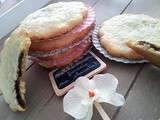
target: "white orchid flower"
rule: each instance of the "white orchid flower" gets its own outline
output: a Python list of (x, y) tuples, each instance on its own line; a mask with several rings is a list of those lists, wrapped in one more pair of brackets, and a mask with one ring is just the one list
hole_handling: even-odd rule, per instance
[(93, 105), (96, 101), (96, 103), (101, 103), (103, 102), (111, 104), (115, 106), (121, 106), (124, 104), (125, 100), (123, 96), (115, 92), (118, 84), (118, 80), (112, 74), (106, 73), (108, 74), (102, 74), (96, 75), (90, 80), (86, 77), (80, 77), (76, 80), (74, 88), (69, 91), (65, 96), (63, 102), (64, 111), (76, 119), (81, 120), (91, 120), (93, 112)]

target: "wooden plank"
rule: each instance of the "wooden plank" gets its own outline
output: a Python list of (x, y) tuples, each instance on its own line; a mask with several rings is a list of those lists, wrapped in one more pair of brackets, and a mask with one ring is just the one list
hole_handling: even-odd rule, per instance
[(97, 3), (95, 7), (96, 15), (96, 22), (97, 24), (101, 24), (104, 20), (108, 19), (116, 15), (120, 14), (127, 5), (131, 0), (99, 0), (99, 2)]
[[(133, 86), (133, 87), (129, 93), (129, 95), (127, 98), (126, 105), (120, 110), (118, 115), (116, 116), (115, 120), (159, 120), (160, 118), (160, 103), (159, 105), (160, 99), (160, 95), (159, 97), (160, 89), (160, 69), (148, 64), (143, 68), (143, 69), (140, 74), (137, 78), (135, 83)], [(147, 0), (134, 0), (132, 4), (129, 6), (125, 12), (126, 13), (137, 13), (146, 14), (155, 17), (160, 18), (160, 10), (159, 6), (160, 2), (159, 0), (145, 1)]]
[(160, 94), (159, 96), (160, 90), (160, 69), (155, 67), (151, 65), (146, 65), (140, 75), (138, 76), (137, 81), (134, 86), (129, 95), (127, 99), (126, 104), (120, 111), (116, 118), (116, 120), (159, 120), (160, 118), (160, 103), (159, 105), (160, 99)]
[[(136, 76), (136, 75), (140, 69), (143, 65), (135, 64), (137, 65), (131, 65), (119, 63), (112, 61), (109, 60), (101, 56), (101, 57), (108, 65), (108, 70), (103, 72), (108, 72), (114, 74), (118, 79), (119, 77), (119, 84), (120, 82), (118, 89), (119, 92), (125, 95), (126, 93)], [(72, 119), (72, 118), (63, 112), (62, 99), (62, 98), (57, 97), (54, 95), (52, 99), (50, 99), (46, 106), (36, 113), (29, 116), (27, 120), (33, 120), (31, 119), (40, 120), (46, 119), (48, 120), (52, 120), (53, 118), (57, 120), (63, 120)], [(98, 23), (102, 22), (105, 19), (114, 15), (119, 14), (128, 3), (130, 1), (125, 1), (121, 2), (113, 1), (113, 2), (105, 0), (100, 0), (95, 6), (96, 14), (98, 15), (97, 19)], [(104, 109), (108, 112), (111, 117), (113, 116), (117, 109), (115, 107), (108, 105), (104, 104), (106, 105), (103, 105)], [(101, 119), (101, 118), (97, 112), (95, 111), (93, 116), (93, 120), (97, 120)], [(111, 10), (108, 10), (109, 9)]]
[[(2, 14), (0, 16), (0, 23), (4, 23), (2, 24), (0, 24), (0, 28), (4, 30), (1, 30), (0, 35), (0, 39), (4, 37), (4, 36), (10, 32), (16, 28), (14, 27), (17, 27), (22, 20), (30, 13), (35, 11), (36, 10), (40, 8), (49, 2), (51, 0), (40, 0), (42, 1), (36, 0), (21, 0), (20, 2), (13, 6), (13, 7)], [(8, 2), (10, 2), (9, 0)]]
[(13, 0), (5, 0), (3, 4), (2, 2), (2, 5), (0, 1), (1, 6), (0, 9), (0, 15), (1, 15), (15, 5), (19, 2), (21, 1)]
[[(76, 1), (81, 1), (85, 3), (87, 5), (93, 6), (98, 0), (73, 0)], [(64, 0), (52, 0), (47, 4), (50, 4), (62, 1)], [(65, 0), (65, 2), (74, 1), (72, 0)]]
[(148, 1), (144, 0), (133, 0), (132, 4), (130, 4), (130, 6), (126, 9), (125, 13), (131, 13), (140, 14), (144, 14), (149, 15), (153, 17), (160, 18), (160, 13), (159, 9), (160, 11), (159, 4), (160, 6), (160, 1), (158, 0), (146, 0)]

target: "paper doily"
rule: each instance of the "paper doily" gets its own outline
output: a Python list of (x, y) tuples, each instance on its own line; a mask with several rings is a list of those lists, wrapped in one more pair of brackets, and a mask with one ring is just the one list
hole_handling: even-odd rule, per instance
[(127, 63), (131, 64), (140, 63), (144, 63), (149, 61), (145, 60), (130, 60), (126, 58), (122, 57), (116, 57), (109, 54), (101, 45), (99, 39), (97, 35), (99, 27), (98, 25), (93, 32), (92, 37), (92, 42), (96, 49), (100, 51), (99, 52), (103, 54), (105, 57), (111, 59), (109, 60), (113, 60), (117, 62)]

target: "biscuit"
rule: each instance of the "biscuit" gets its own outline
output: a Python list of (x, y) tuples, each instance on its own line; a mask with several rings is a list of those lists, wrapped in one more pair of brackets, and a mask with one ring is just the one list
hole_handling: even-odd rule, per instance
[(84, 3), (80, 2), (76, 2), (75, 1), (71, 2), (60, 2), (52, 4), (49, 5), (41, 9), (40, 9), (33, 13), (28, 16), (21, 22), (20, 27), (21, 28), (26, 30), (32, 41), (39, 39), (43, 40), (47, 40), (48, 38), (52, 38), (56, 36), (58, 36), (71, 30), (75, 27), (80, 24), (87, 15), (87, 8)]
[(128, 40), (127, 45), (139, 54), (143, 56), (144, 58), (148, 60), (153, 64), (159, 67), (160, 67), (160, 41), (158, 44), (154, 44), (149, 42), (143, 41), (129, 41)]
[(31, 45), (30, 50), (35, 51), (47, 51), (55, 49), (65, 48), (64, 47), (79, 41), (85, 37), (90, 32), (94, 29), (95, 25), (95, 14), (94, 10), (90, 7), (88, 7), (88, 12), (87, 16), (80, 25), (76, 27), (70, 31), (65, 34), (62, 35), (57, 37), (52, 38), (48, 38), (50, 39), (43, 41), (45, 40), (34, 40)]
[(63, 35), (60, 37), (56, 39), (57, 38), (49, 39), (48, 41), (42, 42), (35, 42), (37, 43), (32, 42), (30, 49), (32, 51), (48, 51), (56, 49), (61, 49), (65, 47), (73, 44), (80, 41), (86, 36), (87, 36), (90, 31), (91, 33), (91, 29), (92, 31), (95, 25), (93, 22), (92, 25), (87, 27), (87, 28), (82, 30), (81, 32), (77, 32), (73, 34), (74, 33), (67, 35)]
[(138, 14), (123, 14), (114, 17), (108, 20), (104, 21), (99, 30), (98, 35), (100, 38), (101, 45), (112, 55), (118, 57), (124, 57), (133, 60), (139, 60), (144, 58), (126, 45), (128, 40), (133, 40), (137, 41), (141, 40), (145, 40), (149, 41), (154, 35), (154, 38), (158, 37), (158, 35), (157, 33), (159, 28), (159, 20), (146, 15)]
[(88, 43), (88, 39), (89, 35), (88, 35), (83, 39), (82, 39), (79, 41), (64, 47), (64, 48), (49, 50), (51, 51), (31, 51), (30, 49), (29, 54), (31, 56), (41, 58), (39, 57), (44, 58), (45, 58), (56, 55), (61, 54), (75, 47), (81, 45), (79, 44), (83, 45), (87, 43)]
[(26, 32), (20, 30), (20, 32), (18, 29), (11, 34), (11, 35), (5, 42), (3, 50), (1, 52), (0, 72), (0, 89), (6, 102), (8, 103), (10, 108), (14, 111), (24, 111), (26, 110), (25, 93), (25, 82), (23, 79), (24, 74), (25, 70), (26, 60), (30, 44), (31, 44), (30, 38), (27, 36)]
[(71, 48), (68, 50), (62, 53), (47, 57), (43, 57), (45, 58), (41, 57), (37, 58), (38, 57), (31, 57), (31, 60), (35, 61), (40, 64), (40, 65), (45, 67), (48, 68), (59, 67), (63, 67), (67, 65), (78, 58), (79, 57), (85, 52), (87, 51), (91, 44), (90, 40), (87, 40), (86, 42), (72, 48)]

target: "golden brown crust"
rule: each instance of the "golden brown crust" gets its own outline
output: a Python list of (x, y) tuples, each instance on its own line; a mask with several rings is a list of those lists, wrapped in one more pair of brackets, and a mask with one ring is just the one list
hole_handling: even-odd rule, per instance
[(36, 40), (34, 41), (40, 40), (44, 40), (44, 41), (49, 39), (52, 38), (63, 35), (64, 34), (70, 31), (76, 27), (81, 24), (85, 17), (86, 17), (87, 13), (83, 13), (83, 15), (82, 19), (75, 21), (74, 20), (71, 24), (70, 22), (70, 25), (69, 25), (57, 30), (57, 31), (54, 30), (49, 32), (44, 35), (36, 35), (36, 34), (31, 32), (31, 31), (28, 30), (28, 33), (32, 41)]
[(80, 41), (81, 40), (94, 28), (95, 24), (94, 22), (92, 25), (87, 27), (87, 28), (82, 30), (82, 31), (77, 32), (73, 34), (74, 33), (68, 33), (70, 34), (63, 35), (59, 37), (47, 40), (44, 42), (32, 42), (30, 49), (30, 50), (35, 51), (47, 51), (51, 50), (65, 48), (63, 47), (68, 46), (70, 45)]
[(78, 2), (72, 1), (74, 2), (60, 2), (52, 4), (49, 5), (31, 14), (25, 18), (22, 22), (20, 26), (21, 28), (26, 30), (32, 41), (39, 39), (46, 40), (53, 37), (61, 35), (70, 31), (75, 27), (79, 25), (87, 15), (87, 8), (82, 2)]
[(91, 43), (89, 41), (88, 43), (81, 46), (77, 46), (67, 51), (62, 54), (52, 56), (44, 58), (39, 58), (40, 61), (37, 61), (39, 64), (47, 68), (60, 67), (61, 67), (65, 66), (73, 61), (79, 57), (85, 52), (87, 51)]
[[(100, 41), (103, 48), (107, 50), (107, 52), (113, 56), (118, 57), (123, 57), (133, 60), (140, 60), (144, 58), (138, 54), (133, 50), (130, 48), (124, 46), (124, 48), (122, 48), (123, 45), (122, 46), (118, 44), (114, 44), (112, 41), (112, 40), (109, 39), (105, 36), (104, 36), (99, 39), (101, 39)], [(125, 43), (121, 43), (123, 44)]]

